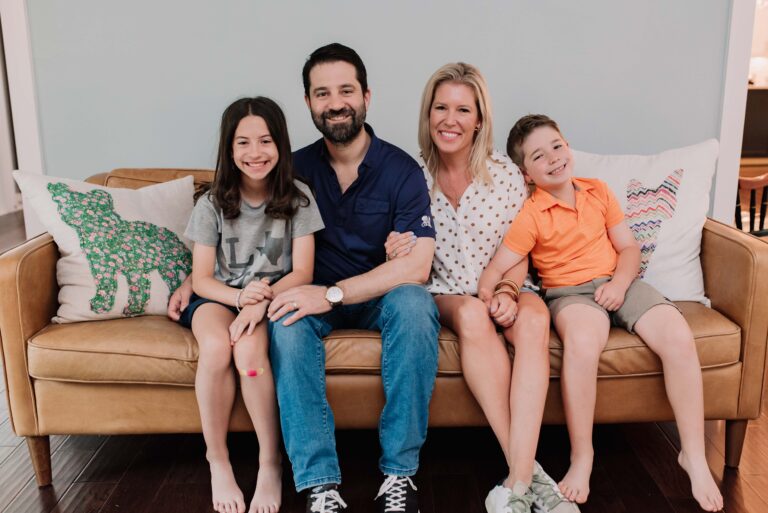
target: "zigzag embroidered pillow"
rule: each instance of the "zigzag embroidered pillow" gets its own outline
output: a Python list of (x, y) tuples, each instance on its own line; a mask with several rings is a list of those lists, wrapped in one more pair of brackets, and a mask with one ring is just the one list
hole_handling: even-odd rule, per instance
[(25, 206), (32, 208), (57, 244), (61, 256), (57, 264), (57, 278), (59, 285), (59, 309), (52, 321), (60, 323), (116, 318), (148, 314), (165, 315), (169, 295), (191, 271), (190, 243), (182, 237), (193, 207), (194, 186), (192, 176), (135, 190), (102, 187), (78, 181), (44, 176), (36, 174), (15, 172), (14, 177), (22, 192)]
[(675, 301), (696, 301), (709, 305), (704, 289), (700, 260), (701, 234), (710, 203), (710, 189), (718, 154), (719, 145), (717, 140), (711, 139), (701, 143), (648, 156), (630, 155), (600, 155), (573, 150), (575, 175), (585, 177), (596, 177), (608, 183), (623, 207), (629, 225), (641, 246), (642, 256), (640, 275), (642, 279), (652, 285), (668, 298)]

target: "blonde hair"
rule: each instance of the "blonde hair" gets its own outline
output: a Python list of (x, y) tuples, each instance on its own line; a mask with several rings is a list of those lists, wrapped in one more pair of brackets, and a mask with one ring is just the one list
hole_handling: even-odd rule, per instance
[(466, 85), (474, 92), (480, 120), (480, 127), (474, 136), (472, 148), (470, 154), (469, 171), (472, 179), (478, 179), (487, 184), (493, 183), (487, 169), (487, 158), (491, 156), (493, 151), (493, 141), (491, 104), (485, 79), (475, 66), (461, 62), (447, 64), (441, 67), (430, 77), (423, 91), (419, 118), (418, 139), (422, 157), (436, 185), (437, 181), (438, 161), (438, 150), (431, 137), (429, 126), (430, 113), (436, 90), (438, 86), (446, 82)]

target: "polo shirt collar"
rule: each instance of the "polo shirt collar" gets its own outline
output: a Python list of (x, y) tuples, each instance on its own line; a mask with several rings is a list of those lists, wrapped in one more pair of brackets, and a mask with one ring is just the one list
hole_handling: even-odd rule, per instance
[[(570, 209), (572, 208), (545, 190), (536, 187), (531, 196), (531, 200), (538, 210), (542, 212), (547, 210), (557, 205)], [(594, 188), (594, 185), (588, 181), (573, 177), (571, 180), (575, 188), (577, 193), (587, 191)]]
[[(360, 167), (373, 168), (380, 154), (382, 146), (382, 141), (376, 136), (372, 127), (368, 123), (364, 123), (364, 129), (368, 134), (371, 140), (369, 147), (363, 160)], [(324, 139), (320, 139), (320, 156), (328, 162), (330, 162), (329, 157), (330, 157), (327, 145)]]

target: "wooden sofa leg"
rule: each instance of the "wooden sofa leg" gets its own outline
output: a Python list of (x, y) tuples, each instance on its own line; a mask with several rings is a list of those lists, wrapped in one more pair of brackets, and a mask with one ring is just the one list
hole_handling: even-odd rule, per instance
[(49, 436), (27, 436), (26, 440), (34, 470), (38, 486), (42, 487), (50, 485), (52, 481), (50, 442)]
[(741, 419), (739, 420), (725, 420), (725, 465), (734, 468), (738, 468), (745, 439), (748, 424), (748, 420)]

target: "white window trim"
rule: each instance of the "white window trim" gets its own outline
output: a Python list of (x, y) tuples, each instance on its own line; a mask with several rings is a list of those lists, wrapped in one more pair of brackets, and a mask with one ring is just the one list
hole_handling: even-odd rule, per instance
[[(45, 169), (41, 142), (32, 52), (27, 6), (26, 0), (0, 0), (0, 19), (2, 23), (3, 42), (5, 50), (7, 71), (18, 167), (20, 171), (45, 174)], [(29, 210), (25, 209), (25, 221), (27, 237), (44, 231), (39, 221)]]
[(747, 81), (752, 41), (752, 37), (755, 14), (755, 0), (732, 0), (724, 85), (722, 100), (722, 111), (719, 140), (720, 148), (714, 184), (714, 198), (711, 215), (715, 219), (727, 224), (733, 225), (738, 181), (748, 85)]
[(0, 16), (2, 27), (12, 111), (14, 115), (13, 123), (16, 141), (19, 170), (44, 174), (44, 168), (38, 119), (36, 91), (32, 58), (32, 52), (27, 10), (27, 2), (23, 0), (0, 0)]
[(6, 102), (6, 80), (4, 60), (3, 54), (0, 54), (0, 216), (15, 211), (19, 209), (15, 187), (11, 172), (15, 167), (15, 162), (13, 156), (13, 147), (12, 130), (10, 116), (10, 109)]

